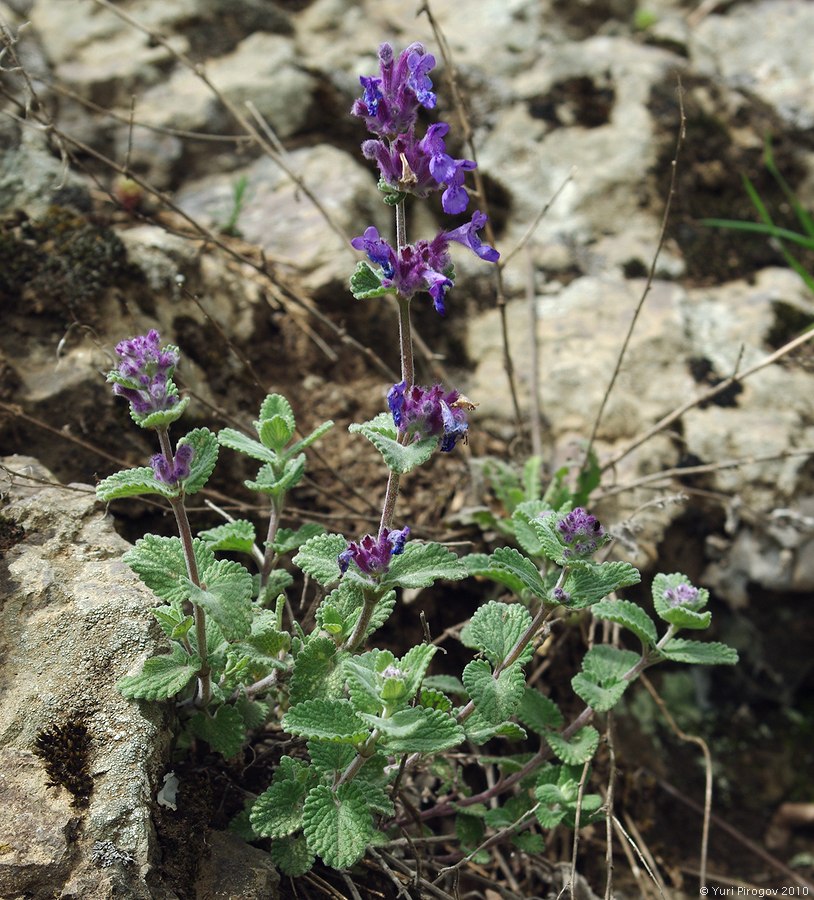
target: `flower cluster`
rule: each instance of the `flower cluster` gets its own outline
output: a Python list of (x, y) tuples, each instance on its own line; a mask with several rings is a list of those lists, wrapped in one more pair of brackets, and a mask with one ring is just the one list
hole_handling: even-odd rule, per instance
[(451, 241), (461, 243), (485, 261), (496, 262), (500, 255), (493, 248), (481, 242), (478, 232), (486, 222), (486, 215), (476, 210), (469, 222), (450, 231), (442, 231), (431, 241), (423, 239), (403, 247), (397, 252), (379, 233), (374, 226), (367, 228), (363, 235), (355, 238), (351, 242), (353, 247), (366, 253), (369, 260), (380, 267), (379, 277), (383, 287), (391, 289), (407, 300), (417, 292), (428, 292), (432, 298), (434, 307), (439, 314), (444, 315), (446, 311), (445, 295), (453, 283), (451, 278), (452, 264), (448, 249)]
[(378, 536), (367, 535), (359, 542), (350, 542), (347, 549), (338, 555), (339, 570), (344, 574), (352, 561), (364, 573), (368, 575), (380, 575), (387, 571), (392, 557), (402, 553), (410, 531), (409, 527), (405, 526), (402, 530), (392, 530), (384, 527)]
[(664, 600), (671, 606), (675, 607), (695, 604), (698, 600), (699, 594), (699, 590), (691, 585), (683, 582), (676, 586), (669, 588), (664, 591)]
[(433, 436), (441, 437), (440, 448), (441, 452), (450, 452), (460, 438), (466, 440), (468, 427), (465, 411), (458, 405), (460, 394), (455, 390), (445, 393), (443, 387), (437, 384), (429, 388), (413, 385), (408, 388), (405, 382), (400, 382), (392, 387), (388, 393), (387, 400), (396, 426), (401, 435), (406, 435), (408, 439), (417, 440)]
[(177, 485), (179, 481), (189, 476), (190, 472), (190, 464), (194, 454), (194, 448), (188, 444), (179, 445), (171, 463), (163, 453), (158, 453), (151, 457), (150, 464), (157, 480), (171, 486)]
[(577, 507), (561, 519), (556, 526), (562, 540), (566, 547), (563, 553), (563, 558), (574, 557), (587, 557), (594, 553), (603, 541), (606, 535), (603, 528), (595, 516), (588, 514), (584, 508)]
[(377, 137), (362, 144), (363, 155), (377, 163), (384, 183), (393, 191), (413, 194), (424, 199), (431, 192), (444, 188), (441, 207), (449, 214), (462, 214), (468, 203), (468, 195), (463, 185), (465, 173), (477, 167), (473, 160), (452, 158), (446, 151), (445, 138), (449, 130), (447, 123), (438, 123), (430, 127), (423, 139), (418, 140), (414, 132), (419, 105), (431, 110), (437, 104), (429, 74), (435, 64), (435, 58), (419, 43), (410, 44), (395, 60), (392, 46), (385, 42), (379, 49), (380, 76), (360, 76), (364, 96), (354, 102), (351, 113), (364, 119), (367, 127)]
[(120, 342), (115, 349), (121, 360), (118, 367), (111, 375), (115, 380), (113, 389), (115, 394), (125, 397), (130, 403), (133, 412), (140, 416), (172, 408), (179, 400), (172, 386), (171, 377), (180, 357), (175, 347), (160, 348), (160, 338), (157, 331), (151, 329), (148, 334)]

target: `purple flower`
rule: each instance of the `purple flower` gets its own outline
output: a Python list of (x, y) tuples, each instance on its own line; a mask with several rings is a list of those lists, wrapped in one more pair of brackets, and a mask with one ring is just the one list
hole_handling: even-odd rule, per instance
[(664, 599), (669, 605), (674, 607), (697, 603), (699, 593), (698, 589), (689, 584), (681, 582), (677, 586), (669, 588), (664, 591)]
[(410, 531), (409, 527), (405, 526), (401, 531), (382, 528), (378, 538), (368, 534), (359, 542), (350, 542), (347, 549), (338, 555), (339, 570), (344, 574), (352, 561), (364, 574), (377, 576), (386, 572), (389, 567), (391, 558), (402, 553)]
[(354, 238), (351, 243), (354, 248), (365, 252), (370, 260), (381, 268), (381, 284), (407, 299), (420, 292), (430, 293), (435, 310), (442, 315), (446, 314), (445, 297), (453, 282), (449, 275), (451, 271), (451, 260), (448, 250), (449, 241), (454, 241), (464, 244), (485, 261), (495, 262), (500, 256), (492, 247), (481, 242), (476, 232), (486, 222), (486, 215), (475, 211), (470, 222), (452, 231), (439, 233), (432, 241), (422, 240), (402, 248), (398, 254), (380, 235), (376, 227), (370, 226), (362, 236)]
[(156, 479), (165, 484), (173, 486), (190, 475), (190, 464), (194, 454), (194, 448), (188, 444), (179, 444), (171, 464), (162, 452), (151, 457), (150, 463)]
[(442, 452), (450, 452), (460, 439), (466, 440), (468, 425), (465, 412), (458, 404), (460, 396), (457, 391), (444, 392), (443, 386), (436, 384), (429, 388), (413, 385), (407, 389), (406, 382), (400, 382), (392, 387), (388, 393), (387, 400), (396, 426), (400, 434), (405, 435), (411, 440), (419, 440), (434, 436), (441, 437), (440, 448)]
[(562, 605), (566, 605), (570, 600), (570, 594), (561, 588), (557, 587), (553, 591), (553, 596), (557, 603)]
[(391, 137), (410, 131), (415, 123), (419, 106), (430, 109), (436, 106), (436, 96), (432, 91), (432, 83), (428, 74), (435, 64), (434, 56), (426, 53), (422, 44), (415, 43), (406, 48), (394, 62), (393, 46), (384, 42), (379, 49), (379, 76), (360, 76), (360, 82), (364, 90), (362, 97), (353, 103), (351, 114), (364, 118), (368, 130), (377, 135)]
[(177, 396), (169, 390), (172, 374), (179, 358), (177, 350), (171, 347), (160, 348), (160, 339), (157, 331), (151, 329), (148, 334), (120, 342), (115, 349), (121, 360), (117, 369), (110, 374), (116, 379), (113, 389), (114, 393), (124, 397), (130, 402), (133, 412), (140, 415), (147, 415), (157, 411), (171, 409), (178, 401)]
[(593, 516), (588, 514), (585, 509), (577, 507), (565, 516), (555, 526), (567, 548), (563, 552), (564, 559), (572, 556), (587, 557), (594, 553), (605, 536), (605, 531), (597, 519)]

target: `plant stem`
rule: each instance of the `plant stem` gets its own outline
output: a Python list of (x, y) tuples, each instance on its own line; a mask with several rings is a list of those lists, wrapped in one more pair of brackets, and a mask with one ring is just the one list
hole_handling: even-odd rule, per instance
[(369, 625), (372, 614), (381, 597), (374, 591), (368, 588), (363, 588), (364, 601), (362, 610), (352, 633), (343, 645), (342, 650), (352, 653), (356, 651), (358, 647), (363, 641)]
[(272, 495), (268, 531), (266, 541), (266, 545), (260, 575), (260, 586), (261, 590), (268, 582), (275, 554), (272, 546), (279, 526), (281, 515), (283, 502), (283, 498), (278, 496)]
[[(206, 623), (204, 609), (193, 604), (193, 616), (199, 655), (201, 659), (201, 666), (197, 674), (198, 686), (196, 705), (200, 707), (207, 706), (211, 698), (211, 671), (207, 660)], [(192, 532), (183, 499), (180, 495), (179, 497), (168, 498), (174, 514), (183, 551), (189, 580), (198, 587), (202, 587), (193, 548)], [(157, 430), (161, 450), (171, 472), (174, 462), (174, 455), (167, 427)]]

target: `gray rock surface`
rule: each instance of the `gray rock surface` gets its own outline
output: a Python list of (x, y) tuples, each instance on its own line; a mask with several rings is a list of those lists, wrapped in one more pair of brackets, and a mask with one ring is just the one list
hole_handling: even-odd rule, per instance
[[(34, 459), (17, 456), (2, 459), (3, 531), (12, 531), (20, 540), (5, 550), (0, 566), (2, 605), (0, 612), (0, 751), (0, 806), (0, 897), (24, 896), (37, 900), (65, 895), (92, 898), (172, 898), (155, 879), (156, 845), (149, 810), (167, 757), (170, 732), (162, 707), (144, 706), (124, 700), (115, 689), (116, 680), (159, 647), (149, 612), (154, 598), (120, 560), (127, 545), (116, 533), (88, 485), (60, 486)], [(84, 722), (92, 739), (88, 769), (93, 787), (87, 809), (74, 807), (71, 794), (62, 786), (51, 786), (42, 761), (33, 752), (38, 733), (74, 720)], [(100, 855), (99, 843), (108, 844), (116, 850)]]

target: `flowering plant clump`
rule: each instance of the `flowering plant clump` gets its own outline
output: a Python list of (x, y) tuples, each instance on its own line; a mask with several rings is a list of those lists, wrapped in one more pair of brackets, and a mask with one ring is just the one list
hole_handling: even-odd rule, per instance
[[(447, 124), (431, 124), (422, 138), (416, 132), (419, 114), (438, 105), (430, 76), (436, 60), (417, 42), (396, 55), (388, 43), (379, 48), (379, 74), (361, 77), (362, 94), (351, 109), (375, 137), (362, 143), (362, 155), (377, 162), (384, 201), (394, 209), (395, 242), (369, 227), (351, 245), (365, 254), (350, 282), (357, 299), (395, 297), (402, 378), (387, 392), (387, 411), (348, 428), (371, 442), (388, 473), (378, 529), (355, 541), (312, 522), (285, 528), (288, 497), (305, 476), (308, 449), (332, 427), (330, 420), (298, 438), (294, 410), (283, 395), (267, 395), (250, 432), (232, 428), (192, 430), (174, 442), (169, 433), (188, 405), (172, 379), (181, 354), (152, 330), (117, 345), (120, 362), (108, 377), (138, 426), (155, 433), (160, 448), (148, 465), (116, 472), (97, 486), (102, 501), (153, 494), (170, 504), (178, 537), (144, 536), (124, 558), (156, 596), (155, 616), (169, 649), (144, 661), (117, 683), (125, 698), (175, 702), (186, 742), (201, 741), (245, 769), (254, 735), (267, 743), (281, 734), (288, 753), (262, 753), (278, 760), (268, 786), (250, 799), (234, 826), (249, 840), (263, 840), (275, 864), (290, 877), (305, 874), (319, 857), (329, 868), (348, 869), (389, 840), (422, 839), (429, 819), (454, 815), (464, 861), (508, 839), (518, 852), (537, 852), (543, 833), (562, 824), (576, 829), (601, 814), (602, 798), (589, 790), (589, 766), (601, 739), (591, 722), (611, 710), (645, 669), (659, 662), (733, 664), (737, 655), (726, 645), (678, 639), (679, 630), (709, 627), (708, 595), (680, 573), (655, 577), (652, 592), (657, 622), (639, 606), (616, 595), (641, 577), (627, 562), (597, 558), (613, 537), (584, 506), (591, 489), (568, 490), (559, 479), (540, 495), (537, 459), (521, 482), (501, 491), (506, 517), (484, 511), (479, 521), (511, 544), (465, 555), (394, 524), (403, 476), (468, 440), (472, 404), (454, 388), (416, 383), (410, 313), (412, 298), (426, 293), (442, 315), (455, 278), (449, 245), (460, 243), (486, 263), (497, 263), (498, 252), (478, 237), (487, 217), (477, 210), (466, 223), (408, 243), (405, 204), (441, 192), (441, 209), (457, 216), (469, 205), (464, 179), (475, 163), (446, 154)], [(462, 629), (451, 629), (472, 657), (458, 675), (429, 672), (440, 643), (429, 636), (399, 656), (368, 644), (404, 595), (472, 577), (495, 585), (495, 598), (476, 607)], [(542, 685), (526, 685), (526, 669), (550, 624), (584, 612), (625, 629), (638, 648), (593, 645), (570, 682), (581, 709), (569, 723)], [(261, 537), (249, 519), (231, 519), (195, 534), (187, 513), (186, 499), (205, 487), (224, 448), (259, 463), (256, 477), (244, 483), (269, 513)], [(499, 776), (470, 784), (457, 747), (482, 747), (493, 740), (508, 744)], [(405, 793), (402, 787), (425, 765), (423, 788)], [(295, 583), (303, 601), (294, 605), (287, 594)]]

